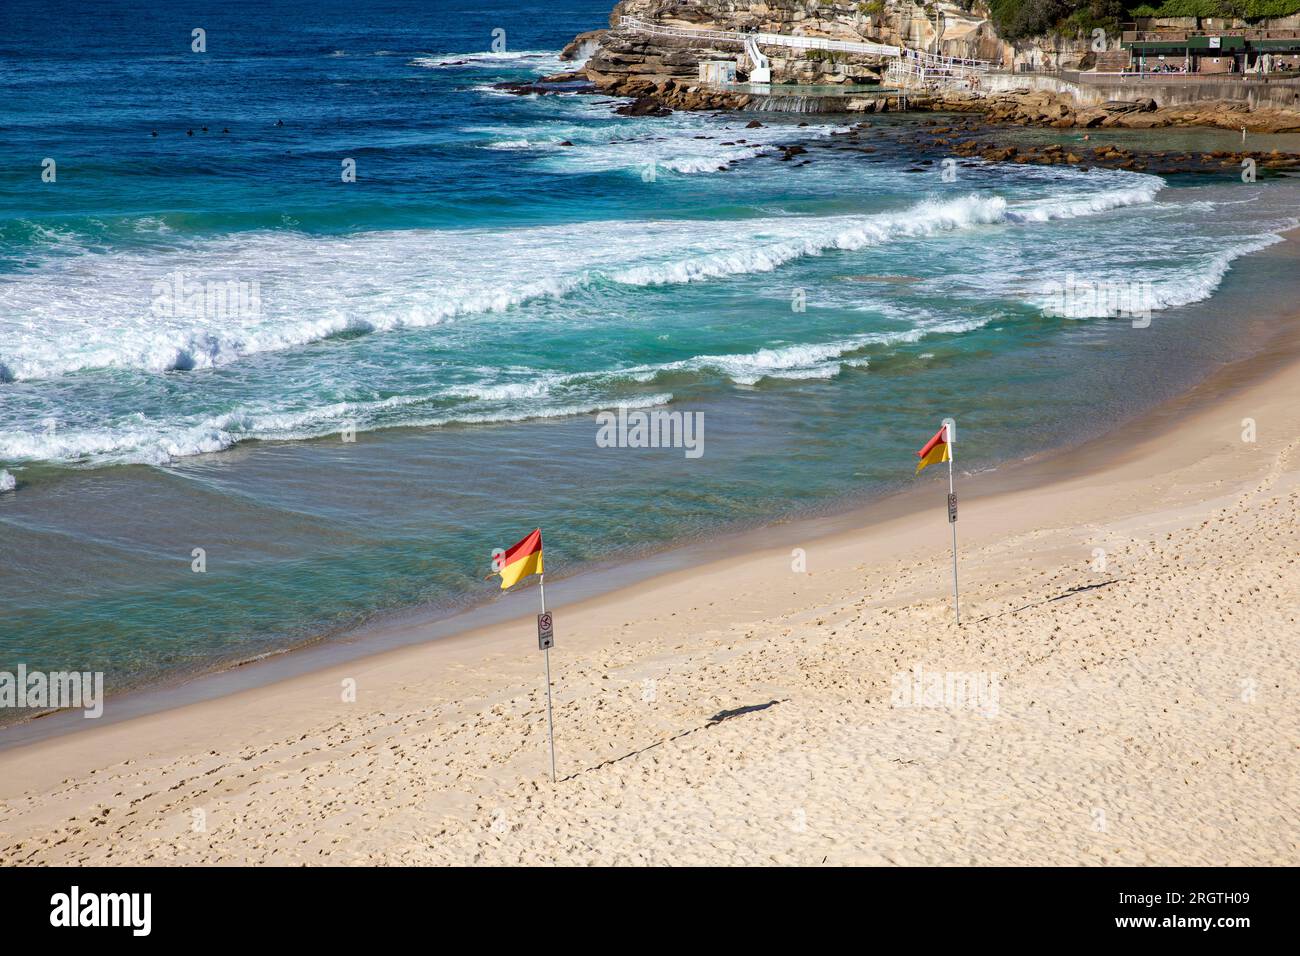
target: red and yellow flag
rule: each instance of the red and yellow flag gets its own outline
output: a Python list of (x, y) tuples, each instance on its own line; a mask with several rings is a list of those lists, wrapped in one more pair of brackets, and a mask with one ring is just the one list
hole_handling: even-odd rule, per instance
[(939, 430), (916, 454), (920, 460), (914, 473), (918, 473), (930, 464), (939, 463), (949, 461), (951, 457), (946, 435), (947, 427), (945, 423)]
[(497, 572), (501, 577), (501, 589), (507, 589), (529, 575), (542, 574), (544, 570), (541, 529), (537, 529), (507, 550), (500, 558), (496, 560)]

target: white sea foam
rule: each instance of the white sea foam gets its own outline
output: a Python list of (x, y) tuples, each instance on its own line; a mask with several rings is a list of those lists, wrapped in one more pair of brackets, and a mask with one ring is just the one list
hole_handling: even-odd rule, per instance
[[(799, 343), (759, 349), (751, 353), (706, 354), (669, 362), (570, 373), (544, 372), (526, 368), (476, 369), (485, 381), (450, 386), (419, 395), (399, 395), (373, 401), (332, 403), (297, 409), (271, 404), (250, 404), (220, 415), (159, 421), (135, 414), (109, 427), (14, 429), (0, 431), (0, 459), (8, 461), (42, 461), (164, 464), (187, 457), (223, 451), (245, 440), (301, 440), (337, 434), (350, 425), (362, 431), (391, 426), (429, 426), (509, 422), (583, 414), (616, 404), (642, 408), (669, 403), (672, 392), (625, 395), (627, 383), (648, 383), (673, 374), (715, 374), (740, 385), (753, 385), (764, 379), (804, 380), (833, 378), (847, 367), (867, 368), (868, 358), (858, 353), (869, 346), (911, 343), (936, 334), (957, 334), (982, 327), (988, 320), (947, 320), (892, 332), (867, 333), (823, 343)], [(460, 400), (460, 406), (446, 408), (448, 399)]]
[[(681, 111), (668, 118), (615, 116), (612, 111), (619, 101), (564, 95), (530, 98), (528, 102), (537, 110), (537, 121), (465, 127), (461, 132), (489, 136), (482, 148), (500, 150), (532, 150), (547, 153), (542, 162), (555, 172), (580, 174), (622, 170), (642, 176), (652, 167), (656, 174), (709, 174), (770, 151), (779, 144), (823, 138), (848, 127), (831, 124), (794, 125), (785, 122), (748, 129), (743, 122), (720, 123), (713, 117)], [(487, 85), (475, 88), (487, 93), (504, 92)], [(566, 141), (573, 145), (560, 147)]]
[[(792, 142), (823, 138), (844, 127), (832, 125), (813, 125), (801, 128), (785, 124), (746, 129), (739, 124), (733, 128), (720, 128), (716, 123), (693, 117), (672, 120), (628, 118), (612, 123), (587, 124), (567, 130), (562, 138), (573, 142), (575, 146), (554, 149), (547, 162), (555, 171), (581, 174), (614, 170), (624, 170), (641, 177), (653, 170), (655, 175), (679, 174), (688, 175), (712, 174), (736, 164), (773, 151), (777, 146)], [(555, 131), (554, 126), (537, 128), (538, 134)]]
[[(378, 414), (399, 405), (418, 406), (428, 403), (428, 397), (400, 396), (377, 402), (339, 403), (301, 410), (278, 409), (268, 406), (250, 407), (200, 420), (154, 421), (138, 418), (107, 428), (64, 428), (47, 432), (16, 430), (0, 431), (0, 458), (9, 461), (45, 461), (106, 464), (126, 463), (164, 465), (183, 458), (223, 451), (244, 440), (296, 441), (337, 434), (350, 425), (362, 431), (387, 425), (426, 427), (465, 424), (506, 423), (580, 415), (608, 407), (609, 401), (598, 397), (561, 404), (526, 403), (492, 410), (474, 406), (429, 414), (410, 413), (390, 422), (375, 419)], [(619, 399), (619, 403), (631, 407), (652, 407), (671, 403), (673, 394), (668, 392)]]
[[(155, 372), (213, 368), (259, 353), (299, 348), (339, 334), (428, 327), (462, 316), (504, 312), (531, 300), (563, 298), (597, 282), (644, 286), (686, 283), (772, 271), (798, 258), (988, 225), (1086, 215), (1148, 200), (1153, 193), (1146, 186), (1068, 203), (1011, 206), (999, 196), (973, 195), (946, 201), (929, 201), (895, 212), (861, 216), (781, 217), (734, 221), (605, 222), (506, 230), (411, 230), (328, 237), (274, 231), (187, 243), (170, 250), (86, 254), (71, 260), (59, 259), (0, 284), (0, 373), (9, 380), (39, 379), (95, 368), (132, 368)], [(185, 313), (160, 317), (152, 307), (155, 284), (178, 271), (195, 281), (258, 283), (261, 307), (254, 313), (215, 318)]]
[(985, 327), (991, 318), (934, 321), (899, 331), (865, 333), (824, 343), (803, 343), (763, 348), (751, 353), (707, 354), (665, 363), (635, 366), (599, 374), (603, 376), (630, 378), (635, 381), (650, 382), (662, 375), (677, 372), (715, 371), (737, 384), (752, 385), (764, 379), (830, 379), (841, 373), (844, 367), (868, 367), (868, 359), (852, 355), (870, 346), (886, 346), (917, 342), (932, 335), (959, 334)]
[[(1210, 298), (1218, 288), (1236, 260), (1282, 241), (1281, 235), (1267, 234), (1231, 240), (1217, 240), (1209, 249), (1177, 249), (1177, 265), (1149, 264), (1140, 269), (1129, 268), (1093, 269), (1085, 274), (1072, 276), (1078, 287), (1075, 294), (1069, 295), (1069, 318), (1100, 318), (1112, 315), (1115, 304), (1120, 302), (1127, 313), (1134, 304), (1155, 311), (1163, 311), (1193, 304)], [(1055, 278), (1041, 283), (1030, 301), (1045, 310), (1059, 315), (1061, 307), (1061, 282)]]
[(549, 376), (533, 375), (527, 381), (492, 384), (475, 384), (454, 386), (446, 390), (445, 394), (455, 397), (494, 402), (530, 400), (548, 396), (556, 385), (572, 380), (572, 376), (553, 375)]
[[(1191, 275), (1185, 273), (1157, 282), (1154, 287), (1156, 308), (1163, 310), (1199, 302), (1209, 298), (1219, 287), (1235, 260), (1283, 241), (1282, 236), (1270, 234), (1249, 239), (1211, 254), (1198, 272)], [(1292, 228), (1296, 228), (1300, 223), (1293, 223)]]
[(575, 52), (573, 58), (567, 62), (571, 69), (577, 70), (582, 68), (599, 47), (599, 42), (595, 40), (585, 40), (578, 48)]
[(11, 473), (4, 469), (0, 469), (0, 493), (14, 491), (17, 485), (16, 479)]
[(520, 93), (500, 88), (489, 83), (475, 85), (469, 88), (479, 94), (521, 101), (536, 100), (540, 99), (540, 94), (534, 92)]
[[(477, 370), (485, 376), (510, 373), (515, 380), (459, 384), (421, 395), (400, 395), (368, 402), (336, 402), (300, 410), (265, 404), (246, 406), (220, 415), (159, 422), (135, 415), (110, 427), (7, 430), (0, 432), (0, 459), (8, 461), (42, 461), (165, 464), (182, 458), (223, 451), (245, 440), (301, 440), (336, 434), (351, 425), (362, 431), (389, 426), (429, 426), (500, 423), (583, 414), (616, 404), (638, 408), (670, 403), (673, 393), (621, 396), (620, 383), (650, 383), (664, 375), (713, 373), (740, 385), (753, 385), (765, 379), (804, 380), (834, 378), (846, 367), (868, 367), (868, 358), (855, 354), (867, 347), (915, 342), (934, 334), (957, 334), (982, 327), (988, 320), (941, 320), (905, 330), (868, 333), (823, 343), (800, 343), (759, 349), (751, 353), (707, 354), (670, 362), (569, 373), (543, 372), (525, 368)], [(461, 407), (443, 408), (447, 399), (463, 400)], [(421, 408), (437, 405), (437, 411), (421, 412)]]
[(512, 63), (523, 61), (541, 59), (557, 55), (555, 50), (520, 50), (518, 51), (480, 51), (421, 55), (413, 59), (412, 63), (433, 68), (469, 63), (485, 64)]
[(577, 392), (613, 394), (621, 382), (650, 383), (676, 373), (712, 373), (740, 385), (752, 385), (764, 379), (831, 379), (847, 367), (868, 367), (867, 357), (852, 355), (870, 346), (888, 346), (919, 341), (931, 335), (958, 334), (984, 327), (991, 319), (930, 320), (903, 330), (867, 333), (823, 343), (796, 343), (762, 348), (750, 353), (704, 354), (674, 361), (568, 373), (545, 373), (525, 368), (501, 370), (510, 374), (511, 381), (490, 380), (501, 373), (488, 367), (477, 370), (486, 378), (483, 382), (447, 387), (439, 395), (493, 403), (544, 400), (568, 401), (563, 397)]
[(90, 250), (86, 237), (71, 229), (54, 227), (30, 220), (16, 220), (13, 224), (20, 229), (27, 231), (27, 241), (34, 252), (44, 255), (70, 256), (87, 254)]
[(566, 68), (577, 68), (559, 59), (557, 50), (524, 50), (520, 51), (486, 51), (424, 55), (413, 58), (408, 65), (431, 69), (479, 69), (530, 68), (539, 73), (554, 73)]
[(1140, 180), (1130, 187), (1109, 189), (1086, 195), (1061, 198), (1056, 197), (1022, 203), (1010, 208), (1007, 215), (1010, 221), (1030, 223), (1082, 217), (1105, 212), (1126, 206), (1150, 203), (1166, 185), (1159, 177), (1137, 174)]
[(640, 265), (612, 274), (614, 281), (636, 286), (684, 283), (736, 275), (772, 271), (793, 260), (834, 250), (858, 250), (901, 238), (915, 238), (958, 229), (1007, 222), (1007, 202), (1004, 198), (973, 195), (949, 201), (927, 201), (899, 212), (862, 216), (841, 216), (807, 220), (795, 218), (745, 223), (756, 232), (746, 244), (735, 244), (721, 252), (677, 259), (671, 262)]
[(487, 144), (485, 148), (500, 150), (533, 150), (557, 145), (561, 140), (557, 139), (536, 141), (525, 138), (504, 140)]

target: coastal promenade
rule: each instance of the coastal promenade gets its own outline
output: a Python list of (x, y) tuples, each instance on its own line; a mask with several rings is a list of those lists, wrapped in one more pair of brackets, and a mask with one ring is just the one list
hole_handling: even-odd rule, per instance
[[(1161, 107), (1193, 106), (1216, 102), (1243, 103), (1250, 109), (1296, 110), (1300, 103), (1300, 76), (1240, 74), (1143, 74), (1128, 72), (1071, 71), (1017, 72), (999, 69), (992, 62), (948, 56), (867, 41), (855, 41), (803, 35), (697, 29), (652, 22), (626, 15), (619, 19), (619, 31), (700, 43), (736, 45), (746, 49), (746, 55), (761, 46), (881, 57), (887, 66), (882, 79), (892, 90), (915, 93), (990, 95), (1041, 92), (1069, 98), (1078, 109), (1096, 108), (1113, 101), (1147, 97)], [(848, 93), (832, 89), (825, 92), (792, 91), (777, 83), (758, 92), (735, 84), (708, 84), (712, 89), (747, 92), (770, 99), (773, 109), (806, 112), (833, 111)], [(879, 98), (879, 91), (864, 90), (862, 96)]]
[(990, 72), (981, 79), (982, 89), (990, 93), (1030, 90), (1070, 96), (1080, 107), (1098, 106), (1111, 101), (1150, 98), (1163, 107), (1182, 106), (1218, 102), (1241, 102), (1251, 109), (1270, 108), (1292, 110), (1300, 108), (1300, 77), (1259, 76), (1236, 74), (1203, 75), (1100, 73), (1062, 70), (1053, 72), (1029, 73)]
[(775, 46), (798, 50), (816, 50), (883, 57), (889, 61), (889, 79), (899, 85), (959, 84), (968, 85), (972, 78), (990, 71), (993, 65), (985, 61), (938, 55), (902, 47), (865, 41), (834, 40), (830, 38), (762, 32), (748, 33), (733, 31), (699, 30), (649, 22), (635, 17), (622, 16), (619, 22), (620, 29), (652, 35), (715, 43), (736, 44), (746, 48), (751, 43), (763, 46)]
[(762, 45), (781, 46), (796, 49), (812, 49), (892, 57), (899, 57), (903, 53), (899, 47), (869, 42), (843, 41), (826, 38), (761, 32), (745, 33), (735, 31), (698, 30), (649, 22), (636, 17), (622, 16), (619, 22), (620, 28), (654, 35), (743, 45), (752, 40)]

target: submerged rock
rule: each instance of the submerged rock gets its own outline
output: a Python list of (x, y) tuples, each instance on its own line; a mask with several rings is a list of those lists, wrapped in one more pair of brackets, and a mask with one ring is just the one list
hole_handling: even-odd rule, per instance
[(615, 112), (620, 115), (631, 116), (654, 116), (659, 117), (671, 115), (673, 110), (660, 104), (658, 100), (650, 96), (640, 96), (630, 103), (616, 108)]
[(520, 96), (535, 94), (542, 95), (554, 95), (564, 93), (574, 93), (595, 92), (594, 86), (585, 80), (553, 80), (549, 77), (538, 81), (520, 82), (502, 82), (493, 85), (493, 89)]

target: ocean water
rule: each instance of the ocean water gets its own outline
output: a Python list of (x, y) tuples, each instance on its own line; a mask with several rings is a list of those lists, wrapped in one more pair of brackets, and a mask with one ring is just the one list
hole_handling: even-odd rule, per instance
[[(542, 525), (553, 577), (793, 515), (832, 511), (912, 482), (913, 453), (949, 414), (960, 421), (960, 468), (974, 471), (1099, 432), (1254, 347), (1273, 321), (1240, 303), (1284, 295), (1293, 277), (1250, 260), (1300, 218), (1298, 180), (1274, 176), (1243, 184), (1235, 171), (1169, 182), (1141, 173), (962, 163), (951, 183), (900, 134), (925, 118), (876, 118), (877, 150), (831, 149), (856, 118), (823, 114), (617, 116), (607, 96), (511, 96), (492, 85), (567, 69), (556, 54), (575, 33), (604, 24), (607, 0), (504, 0), (390, 0), (386, 3), (6, 3), (0, 17), (0, 667), (104, 669), (114, 691), (327, 637), (389, 610), (421, 606), (450, 610), (497, 598), (486, 574), (491, 553)], [(597, 412), (622, 406), (701, 414), (704, 451), (598, 447)], [(1085, 282), (1139, 297), (1152, 309), (1149, 325), (1107, 315), (1114, 298), (1075, 296), (1061, 315), (1059, 289)], [(775, 146), (811, 142), (810, 152), (785, 162)], [(206, 30), (207, 52), (190, 51), (193, 29)]]

